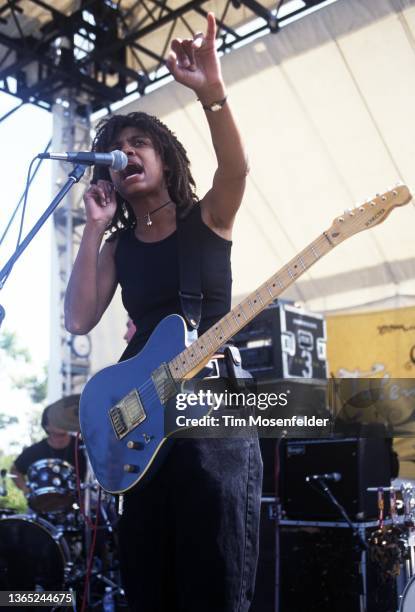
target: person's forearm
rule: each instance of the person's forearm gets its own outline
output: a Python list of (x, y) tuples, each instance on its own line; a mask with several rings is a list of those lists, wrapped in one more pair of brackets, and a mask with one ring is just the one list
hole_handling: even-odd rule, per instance
[[(207, 118), (211, 134), (212, 141), (217, 158), (219, 171), (230, 178), (238, 178), (246, 176), (249, 170), (248, 160), (242, 138), (234, 118), (230, 106), (228, 99), (221, 109), (215, 112), (208, 110), (204, 111)], [(222, 100), (226, 95), (226, 89), (222, 81), (214, 86), (203, 92), (197, 92), (198, 99), (203, 106)]]
[(88, 333), (95, 325), (97, 321), (98, 293), (97, 279), (98, 271), (98, 257), (100, 247), (105, 230), (102, 225), (87, 223), (85, 227), (80, 247), (74, 265), (65, 295), (65, 326), (69, 332), (76, 334)]
[(17, 488), (21, 490), (26, 496), (30, 491), (27, 485), (25, 476), (19, 472), (15, 466), (12, 466), (11, 471), (10, 469), (11, 472), (14, 476), (13, 481)]
[(30, 491), (23, 476), (18, 475), (14, 480), (15, 485), (26, 495), (29, 494)]

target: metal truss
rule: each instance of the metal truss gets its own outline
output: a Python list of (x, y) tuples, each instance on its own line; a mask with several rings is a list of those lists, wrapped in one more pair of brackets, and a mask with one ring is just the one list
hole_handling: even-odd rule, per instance
[[(82, 201), (82, 195), (89, 181), (85, 176), (79, 183), (75, 184), (62, 203), (53, 214), (55, 252), (52, 276), (52, 297), (53, 311), (60, 314), (51, 319), (51, 356), (49, 364), (49, 387), (53, 386), (55, 397), (70, 395), (81, 391), (90, 373), (90, 359), (91, 341), (89, 336), (74, 336), (66, 331), (64, 324), (63, 305), (65, 292), (73, 265), (74, 257), (79, 247), (83, 227), (85, 222), (85, 211)], [(57, 150), (89, 150), (91, 128), (88, 116), (83, 118), (76, 114), (75, 105), (70, 104), (67, 108), (57, 104), (53, 109), (53, 132), (52, 149)], [(71, 168), (69, 164), (62, 162), (53, 164), (53, 175), (52, 182), (54, 191), (65, 181)], [(72, 98), (72, 92), (64, 92), (68, 98)]]
[[(65, 92), (71, 89), (79, 116), (85, 116), (88, 109), (93, 112), (109, 106), (136, 92), (143, 95), (147, 87), (166, 78), (165, 58), (173, 38), (193, 36), (196, 31), (204, 29), (207, 12), (212, 9), (216, 14), (218, 26), (219, 50), (225, 52), (250, 37), (268, 31), (277, 32), (283, 21), (326, 2), (326, 0), (194, 0), (78, 0), (74, 9), (73, 2), (63, 0), (8, 0), (0, 5), (0, 90), (16, 96), (21, 100), (51, 110), (56, 101), (65, 101)], [(250, 22), (254, 24), (251, 28), (245, 26)], [(289, 6), (294, 8), (287, 14)]]

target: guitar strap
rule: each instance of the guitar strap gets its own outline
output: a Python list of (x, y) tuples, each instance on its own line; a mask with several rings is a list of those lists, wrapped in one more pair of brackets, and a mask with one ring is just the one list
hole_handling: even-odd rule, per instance
[[(179, 267), (179, 293), (182, 312), (190, 329), (197, 330), (200, 324), (203, 295), (201, 288), (201, 261), (202, 253), (200, 231), (201, 217), (200, 205), (196, 205), (198, 210), (193, 209), (189, 215), (178, 222), (178, 245)], [(234, 346), (226, 345), (224, 352), (226, 367), (226, 373), (220, 374), (230, 380), (234, 390), (239, 392), (244, 390), (247, 379), (252, 379), (251, 374), (242, 368), (241, 359), (238, 349)]]
[(193, 330), (197, 330), (200, 324), (202, 303), (203, 295), (201, 289), (201, 241), (199, 227), (200, 229), (200, 205), (196, 204), (197, 210), (192, 210), (188, 216), (178, 221), (178, 246), (179, 268), (179, 294), (182, 312), (188, 326)]

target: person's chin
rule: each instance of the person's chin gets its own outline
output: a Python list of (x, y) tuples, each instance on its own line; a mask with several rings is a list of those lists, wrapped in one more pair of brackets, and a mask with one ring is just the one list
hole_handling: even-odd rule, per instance
[(152, 192), (151, 186), (147, 182), (141, 181), (139, 182), (132, 183), (126, 187), (124, 187), (122, 191), (120, 189), (120, 194), (124, 199), (128, 201), (132, 198)]

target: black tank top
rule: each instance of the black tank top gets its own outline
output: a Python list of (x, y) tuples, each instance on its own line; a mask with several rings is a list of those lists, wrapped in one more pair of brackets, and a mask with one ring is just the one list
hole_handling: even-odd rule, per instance
[[(136, 239), (133, 228), (120, 232), (115, 253), (115, 260), (117, 279), (121, 287), (123, 305), (138, 329), (120, 360), (126, 359), (136, 354), (143, 346), (156, 325), (166, 316), (173, 313), (182, 314), (179, 296), (179, 279), (178, 236), (177, 231), (161, 241), (148, 243)], [(230, 259), (232, 242), (221, 238), (203, 222), (199, 205), (195, 205), (188, 218), (192, 215), (197, 215), (194, 225), (198, 234), (197, 247), (201, 251), (195, 254), (195, 261), (200, 258), (201, 287), (203, 295), (201, 321), (198, 331), (199, 335), (213, 325), (230, 310), (232, 277)]]

